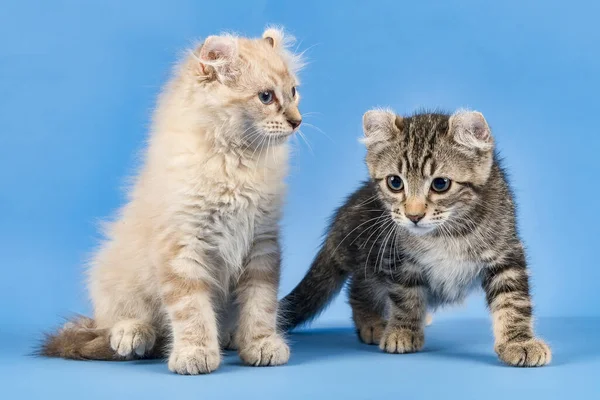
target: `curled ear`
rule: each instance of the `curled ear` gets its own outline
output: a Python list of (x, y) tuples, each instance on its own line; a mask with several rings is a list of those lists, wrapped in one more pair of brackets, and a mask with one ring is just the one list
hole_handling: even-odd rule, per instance
[(456, 142), (468, 148), (488, 151), (493, 148), (494, 142), (490, 129), (484, 117), (480, 112), (464, 110), (459, 110), (451, 116), (449, 122), (450, 132), (453, 136)]
[(281, 28), (273, 27), (269, 27), (263, 32), (262, 38), (269, 43), (271, 47), (276, 48), (280, 48), (285, 45), (285, 36), (284, 32)]
[(203, 73), (207, 75), (214, 74), (221, 78), (230, 78), (233, 72), (233, 65), (238, 55), (237, 41), (235, 37), (227, 35), (225, 36), (209, 36), (201, 46), (198, 60)]
[(392, 110), (386, 109), (374, 109), (366, 112), (363, 116), (363, 130), (365, 136), (362, 141), (364, 143), (368, 146), (374, 143), (391, 139), (392, 137), (403, 129), (403, 118), (395, 114)]

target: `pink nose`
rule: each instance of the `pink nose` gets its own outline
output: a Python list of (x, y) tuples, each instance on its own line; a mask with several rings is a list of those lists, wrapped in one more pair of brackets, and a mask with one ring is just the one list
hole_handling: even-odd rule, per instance
[(295, 129), (300, 126), (300, 125), (302, 121), (301, 119), (288, 119), (287, 122), (291, 125), (293, 129)]
[(420, 214), (406, 214), (406, 217), (414, 223), (416, 224), (421, 220), (422, 220), (425, 215), (424, 213)]

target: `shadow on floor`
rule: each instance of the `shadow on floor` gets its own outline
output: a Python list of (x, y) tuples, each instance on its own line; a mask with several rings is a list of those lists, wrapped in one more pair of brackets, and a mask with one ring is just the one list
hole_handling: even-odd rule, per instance
[[(493, 350), (493, 339), (491, 323), (485, 319), (440, 320), (426, 329), (426, 345), (421, 353), (428, 357), (450, 358), (501, 366)], [(548, 342), (553, 351), (553, 365), (556, 366), (589, 360), (600, 360), (600, 341), (596, 339), (600, 329), (600, 318), (543, 318), (538, 322), (536, 331), (539, 336)], [(371, 346), (360, 343), (353, 328), (331, 328), (300, 331), (290, 335), (293, 357), (290, 363), (299, 364), (318, 362), (322, 359), (353, 357), (381, 352), (377, 346)]]
[[(422, 352), (398, 357), (435, 361), (435, 359), (498, 366), (502, 365), (493, 351), (493, 339), (490, 321), (483, 319), (438, 320), (426, 330), (426, 344)], [(371, 346), (360, 343), (352, 327), (326, 328), (303, 330), (289, 334), (289, 340), (292, 350), (290, 365), (308, 365), (326, 360), (338, 360), (346, 358), (359, 359), (363, 357), (371, 362), (376, 361), (380, 357), (397, 357), (381, 352), (378, 346)], [(553, 367), (589, 361), (600, 360), (600, 341), (596, 339), (600, 329), (600, 318), (557, 318), (541, 318), (537, 325), (537, 333), (548, 342), (553, 351)], [(0, 345), (5, 355), (21, 357), (31, 351), (34, 341), (25, 336), (3, 335)], [(169, 373), (164, 364), (165, 360), (143, 360), (116, 364), (136, 364), (161, 373)], [(222, 367), (218, 372), (234, 369), (242, 365), (236, 352), (227, 352)]]

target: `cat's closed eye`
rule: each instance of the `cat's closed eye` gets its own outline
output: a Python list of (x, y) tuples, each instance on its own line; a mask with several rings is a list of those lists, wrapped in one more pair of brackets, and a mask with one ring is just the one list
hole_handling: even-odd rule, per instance
[(291, 93), (293, 98), (296, 96), (296, 87), (292, 87)]

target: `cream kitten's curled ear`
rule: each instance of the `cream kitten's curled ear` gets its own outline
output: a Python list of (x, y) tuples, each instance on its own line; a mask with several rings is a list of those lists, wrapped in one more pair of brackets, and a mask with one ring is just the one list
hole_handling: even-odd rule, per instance
[(363, 116), (363, 129), (365, 137), (361, 141), (368, 146), (374, 143), (388, 140), (403, 129), (403, 121), (402, 117), (396, 115), (392, 110), (386, 109), (374, 109), (366, 112)]
[(219, 78), (224, 79), (232, 78), (235, 74), (235, 70), (234, 65), (238, 55), (237, 39), (234, 36), (228, 35), (222, 36), (209, 36), (201, 46), (198, 60), (202, 73), (208, 76), (213, 75)]
[(270, 26), (264, 31), (262, 38), (282, 56), (286, 62), (290, 70), (294, 73), (299, 72), (305, 65), (305, 61), (302, 52), (298, 54), (293, 51), (292, 47), (296, 41), (295, 37), (285, 32), (282, 27), (276, 27)]
[(449, 121), (450, 131), (456, 142), (466, 147), (484, 151), (488, 151), (492, 149), (494, 145), (494, 141), (489, 127), (484, 117), (479, 111), (459, 110), (451, 116)]
[(274, 27), (268, 27), (265, 31), (261, 37), (268, 42), (272, 46), (270, 47), (279, 48), (285, 45), (285, 35), (282, 29)]

